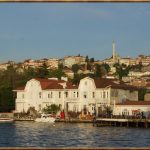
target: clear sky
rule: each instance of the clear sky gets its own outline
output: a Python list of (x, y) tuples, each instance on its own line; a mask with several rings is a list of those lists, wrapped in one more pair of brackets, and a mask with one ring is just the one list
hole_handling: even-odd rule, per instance
[(97, 60), (101, 60), (112, 55), (112, 41), (115, 40), (117, 52), (123, 57), (128, 56), (135, 57), (141, 54), (150, 55), (150, 3), (1, 3), (0, 6), (0, 61), (14, 60), (15, 61), (22, 61), (29, 58), (35, 59), (56, 57), (61, 58), (67, 55), (77, 55), (79, 54), (85, 56), (93, 57)]

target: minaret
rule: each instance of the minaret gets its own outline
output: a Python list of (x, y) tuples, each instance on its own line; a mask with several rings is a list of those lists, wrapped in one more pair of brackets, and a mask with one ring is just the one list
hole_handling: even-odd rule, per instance
[(113, 57), (113, 63), (115, 63), (116, 55), (115, 48), (115, 44), (114, 39), (112, 45)]

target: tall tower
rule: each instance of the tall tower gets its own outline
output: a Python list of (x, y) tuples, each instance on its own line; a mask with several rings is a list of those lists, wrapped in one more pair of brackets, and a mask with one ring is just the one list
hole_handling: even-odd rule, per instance
[(116, 55), (115, 48), (115, 44), (114, 39), (112, 45), (113, 57), (113, 63), (115, 63)]

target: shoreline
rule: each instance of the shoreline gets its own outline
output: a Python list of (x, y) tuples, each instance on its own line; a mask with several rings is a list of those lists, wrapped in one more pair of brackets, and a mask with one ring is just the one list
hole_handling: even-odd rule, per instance
[(136, 150), (134, 149), (141, 150), (150, 150), (150, 147), (0, 147), (0, 150), (94, 150), (92, 149), (99, 150)]
[[(72, 119), (60, 120), (56, 120), (55, 123), (89, 123), (96, 127), (112, 126), (113, 127), (126, 127), (141, 128), (150, 128), (150, 120), (142, 119), (121, 119), (105, 118), (98, 118), (94, 120), (88, 120)], [(32, 122), (35, 120), (33, 119), (17, 118), (18, 119), (14, 119), (14, 121), (27, 121)]]
[[(61, 122), (68, 123), (93, 123), (93, 120), (83, 120), (75, 119), (72, 119), (68, 120), (58, 120), (54, 121), (57, 123)], [(20, 119), (16, 118), (18, 119), (14, 119), (14, 121), (34, 121), (34, 119)]]

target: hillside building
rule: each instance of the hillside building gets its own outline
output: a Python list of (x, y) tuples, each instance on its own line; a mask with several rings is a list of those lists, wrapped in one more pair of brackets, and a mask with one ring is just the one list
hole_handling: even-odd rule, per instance
[(78, 65), (86, 64), (85, 60), (86, 58), (82, 56), (67, 56), (65, 57), (64, 57), (63, 61), (63, 65), (69, 68), (71, 68), (73, 64), (80, 64)]

